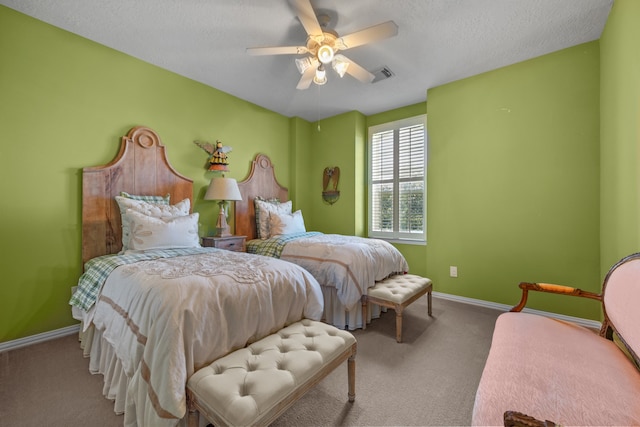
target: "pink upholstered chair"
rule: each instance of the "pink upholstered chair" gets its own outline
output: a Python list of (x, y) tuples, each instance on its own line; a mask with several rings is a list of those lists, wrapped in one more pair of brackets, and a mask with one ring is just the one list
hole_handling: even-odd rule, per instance
[[(600, 294), (566, 286), (543, 283), (520, 283), (522, 294), (521, 302), (508, 313), (500, 315), (496, 323), (492, 345), (476, 396), (472, 425), (494, 425), (539, 427), (556, 425), (640, 425), (640, 293), (640, 252), (626, 257), (613, 266), (605, 277)], [(589, 298), (602, 303), (603, 321), (599, 334), (575, 324), (529, 313), (518, 313), (525, 307), (529, 291), (534, 291)]]

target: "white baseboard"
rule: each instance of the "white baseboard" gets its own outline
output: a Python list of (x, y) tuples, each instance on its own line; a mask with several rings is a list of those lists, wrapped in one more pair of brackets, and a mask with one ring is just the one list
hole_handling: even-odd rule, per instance
[[(6, 342), (0, 343), (0, 352), (13, 350), (30, 345), (73, 334), (79, 332), (80, 324), (67, 327)], [(473, 305), (480, 306), (506, 312), (510, 310), (512, 306), (498, 303), (437, 292), (432, 292), (433, 297)], [(548, 312), (525, 308), (523, 312), (531, 313), (541, 315), (575, 323), (585, 327), (599, 330), (601, 326), (600, 322), (588, 319), (574, 317)]]
[(78, 333), (80, 328), (80, 324), (70, 326), (50, 331), (10, 341), (0, 343), (0, 353), (39, 343), (76, 333)]
[[(432, 297), (473, 305), (480, 306), (506, 312), (510, 310), (513, 306), (487, 301), (448, 294), (436, 292), (432, 292)], [(541, 315), (565, 321), (572, 322), (585, 327), (599, 330), (602, 323), (594, 320), (581, 318), (543, 311), (526, 308), (522, 310), (524, 312)]]

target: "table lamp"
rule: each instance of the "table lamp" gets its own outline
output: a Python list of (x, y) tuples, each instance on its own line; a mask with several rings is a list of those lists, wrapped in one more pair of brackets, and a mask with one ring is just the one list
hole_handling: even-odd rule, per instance
[(226, 205), (228, 201), (237, 201), (242, 199), (236, 180), (231, 178), (219, 177), (214, 177), (210, 183), (204, 197), (205, 200), (218, 200), (218, 202), (220, 209), (216, 225), (216, 232), (215, 237), (227, 237), (232, 235), (229, 231), (229, 227), (226, 220)]

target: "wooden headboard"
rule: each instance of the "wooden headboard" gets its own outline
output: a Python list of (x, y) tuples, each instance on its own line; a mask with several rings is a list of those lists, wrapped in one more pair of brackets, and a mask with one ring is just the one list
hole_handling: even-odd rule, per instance
[(131, 129), (127, 135), (122, 137), (119, 153), (108, 165), (82, 168), (82, 264), (94, 257), (118, 252), (122, 249), (121, 217), (115, 198), (122, 191), (138, 195), (171, 195), (171, 202), (176, 203), (188, 197), (192, 203), (193, 181), (174, 170), (166, 156), (165, 148), (156, 132), (146, 127), (138, 126)]
[(238, 184), (242, 199), (235, 204), (235, 235), (247, 236), (247, 240), (249, 240), (257, 238), (254, 199), (258, 196), (269, 199), (276, 198), (283, 202), (288, 200), (288, 189), (280, 185), (276, 179), (273, 166), (269, 157), (263, 154), (258, 154), (252, 162), (250, 173), (246, 179)]

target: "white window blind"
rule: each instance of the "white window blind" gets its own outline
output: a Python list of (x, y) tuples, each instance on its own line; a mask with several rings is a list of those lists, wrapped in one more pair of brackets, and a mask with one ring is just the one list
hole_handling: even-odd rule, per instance
[(425, 242), (426, 235), (426, 115), (371, 127), (369, 133), (369, 235), (380, 238)]

